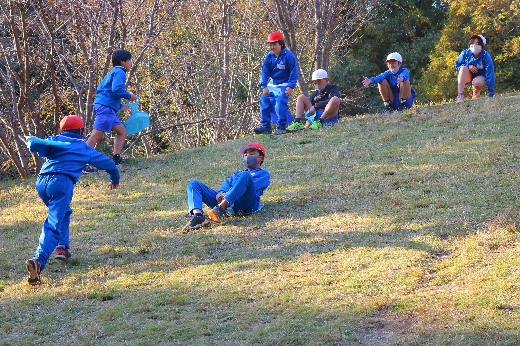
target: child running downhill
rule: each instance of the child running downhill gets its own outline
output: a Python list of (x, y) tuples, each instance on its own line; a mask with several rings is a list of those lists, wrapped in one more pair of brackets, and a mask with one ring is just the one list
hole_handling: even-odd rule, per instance
[(72, 210), (70, 206), (72, 199), (75, 185), (82, 173), (82, 169), (87, 163), (99, 169), (107, 171), (111, 181), (108, 188), (113, 189), (119, 187), (120, 173), (113, 160), (89, 146), (83, 141), (84, 123), (78, 115), (70, 115), (63, 118), (60, 123), (61, 134), (52, 136), (45, 140), (34, 137), (28, 138), (30, 152), (37, 152), (39, 156), (47, 158), (38, 175), (36, 182), (36, 189), (40, 198), (48, 208), (48, 215), (43, 223), (38, 245), (34, 257), (26, 261), (26, 266), (29, 273), (28, 284), (33, 285), (40, 284), (40, 273), (46, 266), (47, 261), (55, 249), (55, 259), (66, 259), (71, 257), (69, 250), (69, 227)]

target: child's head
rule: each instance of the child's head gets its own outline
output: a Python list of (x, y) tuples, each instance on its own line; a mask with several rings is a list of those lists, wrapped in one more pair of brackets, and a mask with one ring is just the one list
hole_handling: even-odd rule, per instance
[(82, 119), (78, 116), (76, 115), (68, 115), (70, 116), (65, 116), (60, 122), (60, 130), (64, 132), (72, 132), (81, 135), (83, 135), (84, 127), (84, 123)]
[(472, 46), (470, 45), (477, 45), (481, 46), (481, 49), (485, 49), (486, 47), (487, 40), (486, 39), (483, 35), (479, 34), (475, 34), (471, 36), (470, 39), (468, 43), (468, 48)]
[(122, 62), (130, 61), (132, 57), (131, 53), (129, 51), (122, 49), (113, 52), (112, 57), (112, 63), (114, 67), (117, 66), (122, 66)]
[(314, 71), (312, 75), (312, 79), (313, 83), (318, 90), (324, 90), (328, 83), (328, 75), (325, 69), (318, 69)]
[(268, 34), (267, 44), (269, 45), (270, 50), (277, 54), (284, 48), (285, 48), (285, 45), (283, 36), (281, 32), (272, 32)]
[(399, 53), (395, 52), (388, 54), (386, 61), (385, 61), (388, 68), (392, 73), (397, 73), (397, 72), (402, 64), (402, 57)]
[[(243, 158), (244, 159), (245, 159), (249, 156), (256, 156), (257, 158), (257, 163), (258, 161), (257, 167), (261, 166), (263, 162), (266, 155), (266, 151), (264, 147), (259, 143), (255, 142), (249, 142), (248, 144), (240, 148), (240, 152)], [(252, 167), (247, 167), (250, 168), (254, 168)]]

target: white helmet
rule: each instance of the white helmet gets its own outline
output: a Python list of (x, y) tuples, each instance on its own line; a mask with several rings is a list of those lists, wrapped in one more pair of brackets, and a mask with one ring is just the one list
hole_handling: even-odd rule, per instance
[(389, 61), (390, 60), (396, 60), (402, 63), (402, 57), (399, 53), (395, 52), (388, 54), (386, 61), (385, 62)]
[(312, 75), (312, 81), (320, 79), (328, 78), (328, 75), (326, 71), (322, 69), (317, 69), (319, 70), (315, 70)]

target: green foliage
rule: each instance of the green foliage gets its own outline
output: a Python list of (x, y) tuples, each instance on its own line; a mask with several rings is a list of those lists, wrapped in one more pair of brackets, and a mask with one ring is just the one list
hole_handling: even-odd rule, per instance
[[(359, 37), (356, 43), (345, 49), (338, 59), (338, 64), (332, 70), (345, 71), (345, 76), (340, 81), (340, 85), (354, 86), (359, 88), (363, 76), (371, 77), (387, 69), (385, 63), (386, 55), (397, 50), (403, 57), (403, 65), (410, 70), (413, 88), (428, 64), (430, 53), (438, 39), (440, 30), (444, 23), (447, 6), (445, 2), (431, 1), (415, 1), (409, 0), (391, 1), (379, 1), (376, 19), (360, 30)], [(368, 88), (363, 90), (363, 97), (358, 100), (360, 106), (373, 110), (380, 107), (381, 102), (377, 88)]]
[(417, 102), (440, 102), (448, 100), (457, 94), (457, 72), (454, 67), (454, 62), (457, 58), (459, 53), (452, 51), (445, 51), (441, 56), (433, 56), (419, 83), (415, 88), (418, 95)]
[[(453, 72), (453, 67), (458, 54), (467, 47), (470, 35), (477, 33), (483, 34), (487, 40), (487, 48), (494, 60), (496, 83), (496, 92), (502, 92), (520, 89), (520, 81), (518, 77), (518, 72), (520, 45), (520, 10), (519, 1), (498, 0), (491, 3), (475, 0), (457, 0), (449, 3), (448, 18), (445, 26), (441, 32), (441, 36), (432, 53), (430, 63), (419, 81), (419, 89), (424, 102), (439, 102), (446, 99), (453, 98), (456, 94), (457, 74)], [(436, 85), (431, 84), (436, 80)]]

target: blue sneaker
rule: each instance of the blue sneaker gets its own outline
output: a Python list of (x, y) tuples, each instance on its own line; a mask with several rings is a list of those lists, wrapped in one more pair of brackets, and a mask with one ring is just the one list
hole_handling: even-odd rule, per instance
[(261, 126), (254, 129), (254, 131), (255, 134), (270, 134), (272, 133), (272, 129), (268, 127), (265, 127)]

